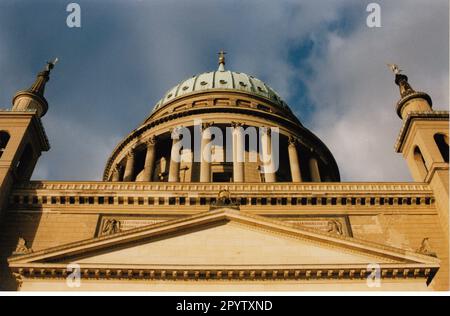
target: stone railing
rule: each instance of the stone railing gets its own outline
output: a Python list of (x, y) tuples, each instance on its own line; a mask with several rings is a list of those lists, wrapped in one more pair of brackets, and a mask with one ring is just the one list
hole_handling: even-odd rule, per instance
[(376, 183), (354, 182), (312, 183), (238, 183), (177, 183), (155, 182), (114, 182), (92, 181), (75, 182), (65, 181), (31, 181), (27, 183), (16, 185), (15, 190), (84, 190), (88, 191), (109, 190), (113, 190), (119, 192), (131, 191), (135, 192), (142, 191), (184, 191), (184, 190), (201, 192), (210, 191), (228, 190), (231, 192), (235, 191), (240, 193), (249, 192), (306, 192), (313, 193), (318, 192), (322, 193), (355, 192), (366, 193), (373, 192), (381, 193), (384, 192), (399, 193), (414, 192), (431, 192), (431, 188), (426, 183), (410, 182), (384, 182)]
[(10, 206), (77, 205), (87, 206), (92, 205), (113, 205), (158, 206), (205, 206), (215, 202), (220, 191), (224, 190), (228, 191), (233, 201), (242, 206), (289, 206), (293, 205), (304, 206), (387, 206), (428, 206), (434, 203), (433, 192), (427, 184), (421, 183), (275, 183), (178, 183), (100, 182), (69, 182), (35, 181), (16, 186), (11, 194), (10, 201)]

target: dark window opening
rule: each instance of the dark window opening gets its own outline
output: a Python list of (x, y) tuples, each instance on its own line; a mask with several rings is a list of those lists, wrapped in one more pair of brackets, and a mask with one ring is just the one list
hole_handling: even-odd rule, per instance
[(422, 178), (425, 178), (428, 172), (424, 158), (419, 148), (419, 147), (416, 146), (414, 150), (414, 159), (417, 165), (419, 173)]
[(0, 158), (1, 158), (3, 154), (6, 149), (6, 147), (9, 141), (10, 137), (9, 133), (8, 133), (4, 131), (0, 131)]
[(232, 180), (232, 173), (230, 172), (216, 172), (218, 173), (213, 173), (212, 179), (213, 177), (213, 182), (231, 182)]
[(31, 170), (33, 159), (33, 150), (30, 144), (28, 144), (23, 151), (21, 157), (16, 166), (16, 173), (19, 179), (22, 180), (28, 180), (31, 176), (32, 170)]
[(436, 134), (435, 136), (434, 134), (434, 139), (439, 150), (444, 161), (444, 162), (449, 163), (449, 149), (448, 138), (446, 135), (440, 134)]

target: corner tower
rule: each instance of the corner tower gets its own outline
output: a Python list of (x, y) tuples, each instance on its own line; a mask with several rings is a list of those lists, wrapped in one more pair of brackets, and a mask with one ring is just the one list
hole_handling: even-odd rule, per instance
[(445, 233), (446, 239), (448, 241), (449, 201), (449, 115), (449, 111), (437, 111), (432, 109), (432, 101), (430, 96), (423, 92), (418, 92), (414, 90), (408, 82), (408, 77), (402, 73), (395, 64), (393, 68), (395, 75), (395, 83), (399, 86), (401, 99), (397, 103), (396, 108), (398, 116), (404, 121), (395, 147), (397, 152), (402, 154), (406, 160), (414, 181), (428, 183), (434, 192), (437, 207), (439, 214), (441, 225)]
[(48, 107), (48, 103), (44, 96), (45, 87), (50, 77), (50, 73), (54, 66), (57, 60), (52, 62), (48, 62), (46, 68), (40, 72), (32, 86), (28, 89), (17, 92), (12, 101), (13, 105), (11, 109), (4, 110), (0, 111), (0, 214), (1, 214), (8, 197), (10, 190), (14, 183), (28, 181), (31, 177), (38, 159), (43, 151), (49, 151), (49, 144), (41, 120), (47, 111)]

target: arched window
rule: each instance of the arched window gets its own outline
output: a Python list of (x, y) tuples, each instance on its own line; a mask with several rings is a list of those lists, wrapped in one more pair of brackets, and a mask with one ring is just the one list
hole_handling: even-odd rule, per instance
[(434, 139), (439, 150), (444, 161), (447, 163), (449, 162), (449, 143), (448, 136), (443, 134), (435, 134), (434, 137)]
[(425, 161), (419, 147), (416, 146), (414, 150), (414, 159), (416, 163), (420, 177), (423, 179), (425, 178), (428, 173), (428, 172)]
[(33, 150), (32, 146), (29, 143), (25, 148), (19, 161), (17, 164), (16, 169), (16, 173), (19, 179), (22, 180), (28, 180), (29, 177), (31, 177), (32, 170), (30, 170), (32, 164), (34, 159)]
[(0, 131), (0, 158), (1, 158), (3, 154), (6, 149), (6, 147), (9, 141), (10, 137), (9, 133), (8, 133), (5, 131)]

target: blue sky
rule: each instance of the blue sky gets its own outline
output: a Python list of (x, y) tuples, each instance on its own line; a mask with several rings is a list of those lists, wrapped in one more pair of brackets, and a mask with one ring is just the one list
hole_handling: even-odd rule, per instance
[(280, 93), (305, 125), (318, 135), (335, 155), (344, 181), (399, 181), (410, 180), (406, 164), (393, 148), (401, 123), (393, 109), (399, 95), (385, 63), (398, 62), (409, 76), (414, 88), (428, 92), (432, 96), (436, 108), (448, 108), (448, 0), (416, 0), (377, 1), (381, 5), (382, 28), (372, 30), (366, 26), (366, 5), (372, 1), (351, 0), (229, 1), (172, 1), (116, 0), (76, 1), (81, 7), (82, 27), (78, 29), (66, 27), (66, 7), (71, 1), (0, 0), (0, 108), (8, 108), (15, 92), (30, 85), (46, 60), (57, 56), (60, 60), (52, 75), (46, 95), (50, 108), (43, 121), (53, 149), (41, 156), (34, 175), (34, 179), (71, 180), (100, 180), (107, 157), (119, 141), (142, 122), (162, 95), (174, 85), (193, 74), (214, 70), (217, 66), (217, 51), (223, 48), (228, 51), (226, 68), (251, 74), (263, 80)]

